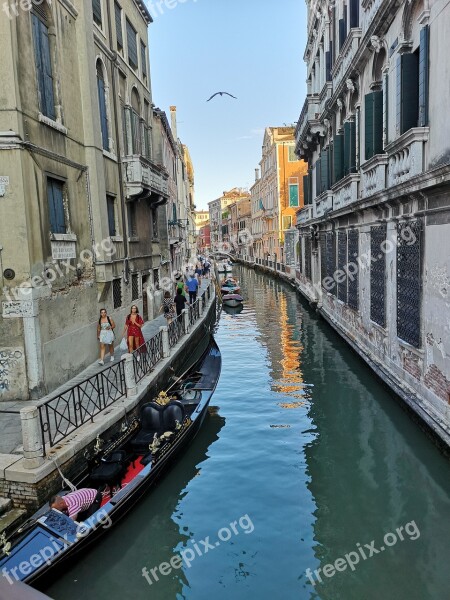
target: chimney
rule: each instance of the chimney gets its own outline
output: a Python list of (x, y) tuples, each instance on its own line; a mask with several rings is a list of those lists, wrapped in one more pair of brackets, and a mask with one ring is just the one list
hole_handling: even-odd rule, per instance
[(172, 133), (176, 141), (178, 139), (177, 132), (177, 112), (176, 106), (170, 106), (171, 124)]
[(259, 168), (255, 168), (255, 182), (256, 182), (260, 179), (260, 175)]

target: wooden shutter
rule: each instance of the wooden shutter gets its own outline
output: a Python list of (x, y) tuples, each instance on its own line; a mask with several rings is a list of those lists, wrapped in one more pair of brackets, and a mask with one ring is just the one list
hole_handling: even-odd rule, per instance
[(60, 234), (61, 233), (66, 233), (63, 197), (63, 184), (49, 178), (47, 180), (47, 190), (50, 224), (50, 229), (52, 233)]
[(46, 116), (54, 120), (55, 116), (53, 84), (53, 78), (50, 53), (50, 46), (48, 33), (48, 29), (45, 23), (38, 18), (36, 14), (32, 14), (33, 37), (36, 69), (39, 97), (40, 110)]
[(116, 37), (118, 48), (121, 49), (123, 48), (123, 41), (122, 24), (122, 20), (121, 16), (122, 14), (122, 10), (120, 6), (119, 6), (116, 2), (114, 6), (115, 8), (115, 17), (116, 33)]
[(346, 37), (346, 27), (344, 19), (340, 19), (339, 22), (339, 50), (341, 50), (343, 45), (344, 45)]
[(350, 28), (358, 28), (359, 26), (359, 0), (350, 0)]
[(93, 8), (93, 17), (95, 22), (99, 25), (101, 25), (102, 21), (101, 0), (93, 0), (92, 4)]
[(315, 165), (316, 185), (316, 196), (320, 196), (322, 192), (321, 183), (321, 160), (320, 158), (316, 161)]
[(383, 149), (383, 91), (377, 91), (366, 95), (365, 98), (365, 159), (367, 160), (376, 154), (382, 153)]
[(326, 80), (327, 82), (332, 81), (331, 71), (332, 69), (331, 54), (331, 50), (327, 51), (326, 51), (325, 55), (326, 69)]
[(138, 66), (137, 43), (136, 36), (136, 32), (131, 24), (127, 19), (127, 32), (128, 54), (128, 62), (135, 70)]
[(413, 127), (418, 126), (418, 104), (419, 100), (418, 89), (418, 56), (414, 53), (404, 54), (398, 57), (397, 66), (397, 126), (398, 134), (401, 135)]
[(333, 184), (339, 181), (343, 177), (344, 173), (344, 136), (341, 134), (337, 134), (334, 136), (333, 151)]
[(101, 127), (102, 137), (102, 141), (103, 149), (109, 150), (108, 127), (106, 104), (105, 89), (103, 74), (102, 69), (100, 63), (97, 66), (97, 78), (98, 94), (99, 108)]
[(421, 29), (420, 36), (419, 65), (419, 117), (418, 124), (422, 127), (428, 125), (428, 109), (429, 87), (429, 27), (428, 25)]
[(112, 196), (107, 196), (107, 209), (108, 217), (109, 235), (111, 236), (115, 236), (116, 234), (115, 217), (115, 200)]
[(329, 189), (329, 183), (328, 179), (329, 169), (329, 148), (322, 150), (321, 161), (321, 188), (323, 192)]
[(147, 65), (146, 52), (146, 48), (145, 44), (141, 41), (141, 57), (142, 73), (144, 77), (147, 77)]
[(356, 172), (356, 125), (355, 121), (351, 121), (344, 124), (344, 176)]
[(373, 132), (374, 121), (373, 114), (374, 110), (373, 93), (368, 93), (365, 97), (365, 159), (368, 160), (374, 155), (374, 130)]
[(308, 175), (304, 175), (306, 176), (303, 176), (303, 186), (304, 200), (304, 204), (305, 206), (310, 204), (310, 199), (309, 201), (310, 196), (309, 191), (309, 179)]
[(388, 101), (389, 89), (389, 76), (386, 71), (383, 75), (383, 150), (388, 145), (389, 141), (389, 124), (388, 115), (389, 105)]

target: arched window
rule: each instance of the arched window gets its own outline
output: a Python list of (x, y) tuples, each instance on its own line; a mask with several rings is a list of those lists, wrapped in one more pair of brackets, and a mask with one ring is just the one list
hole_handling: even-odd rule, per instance
[(104, 150), (109, 150), (108, 122), (107, 113), (106, 98), (105, 83), (102, 63), (98, 59), (96, 68), (97, 78), (98, 97), (100, 118), (102, 137), (102, 145)]
[(31, 15), (32, 23), (35, 60), (39, 102), (39, 109), (43, 115), (53, 120), (56, 119), (54, 91), (54, 80), (52, 66), (49, 32), (49, 12), (46, 2), (38, 4), (33, 3), (33, 9)]

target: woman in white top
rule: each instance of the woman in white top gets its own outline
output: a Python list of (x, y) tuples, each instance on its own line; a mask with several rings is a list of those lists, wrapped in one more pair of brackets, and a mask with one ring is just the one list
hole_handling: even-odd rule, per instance
[(97, 328), (97, 337), (100, 343), (100, 355), (99, 364), (104, 365), (104, 357), (106, 349), (106, 346), (109, 346), (110, 357), (110, 361), (114, 362), (114, 333), (115, 325), (114, 320), (107, 315), (107, 311), (103, 308), (100, 312), (100, 316)]

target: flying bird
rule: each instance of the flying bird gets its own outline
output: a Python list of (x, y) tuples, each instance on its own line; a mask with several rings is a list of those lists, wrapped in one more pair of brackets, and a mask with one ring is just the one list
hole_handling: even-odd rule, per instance
[(217, 92), (211, 96), (207, 101), (208, 102), (213, 98), (218, 95), (224, 96), (223, 95), (225, 94), (235, 99), (237, 99), (236, 97), (231, 94), (227, 92)]

